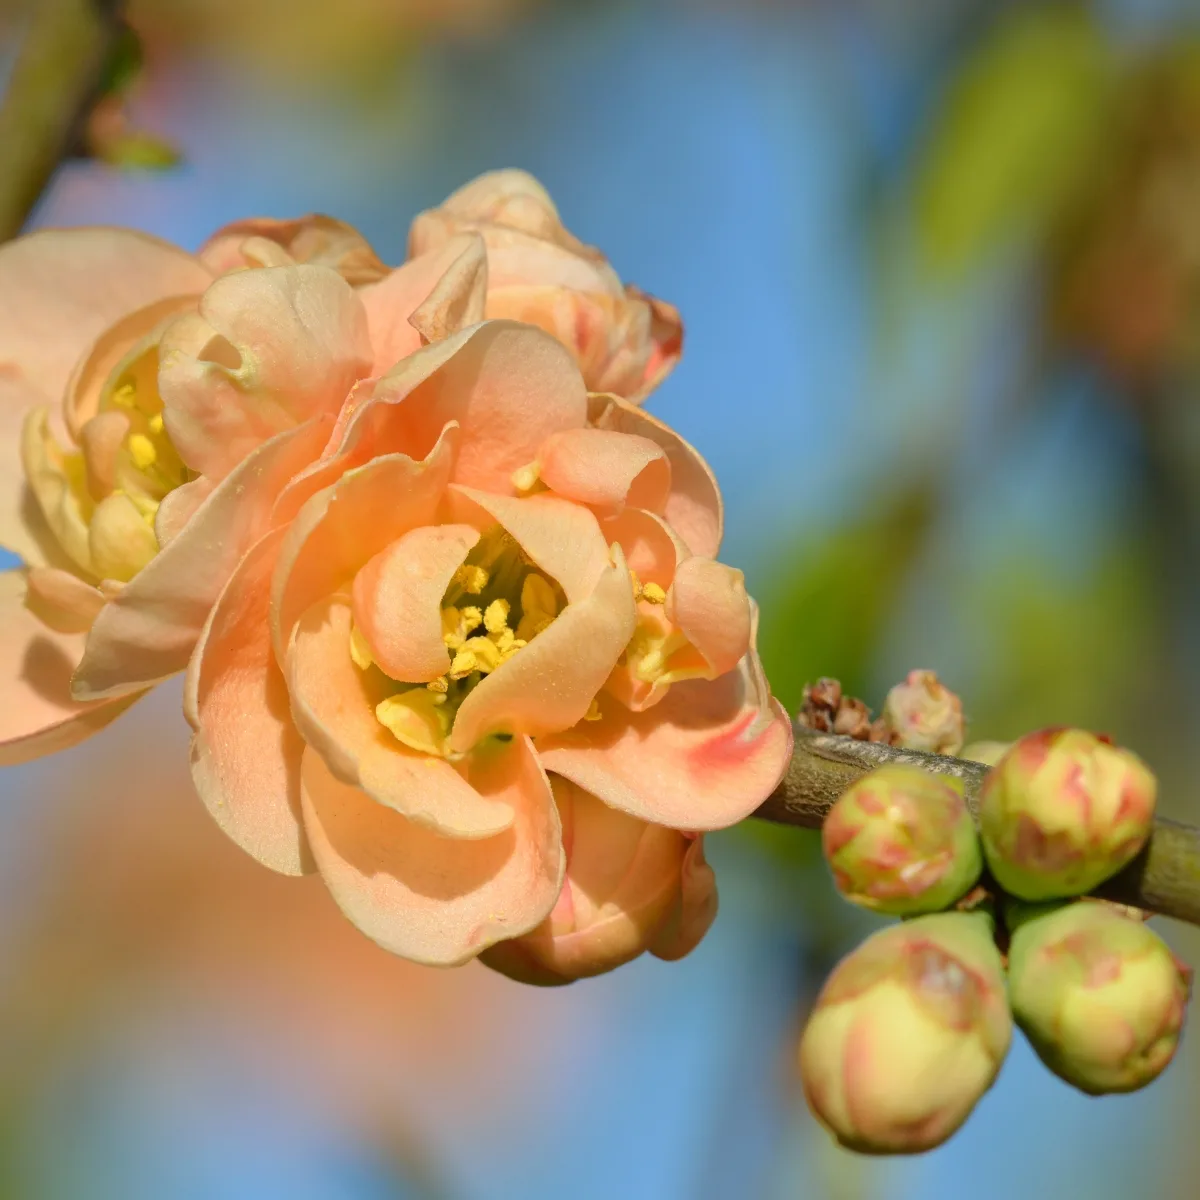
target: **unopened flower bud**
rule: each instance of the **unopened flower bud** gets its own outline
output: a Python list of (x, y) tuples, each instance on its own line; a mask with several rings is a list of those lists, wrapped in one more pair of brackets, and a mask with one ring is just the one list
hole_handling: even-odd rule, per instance
[(993, 1082), (1010, 1045), (1012, 1027), (1000, 956), (992, 940), (990, 917), (980, 912), (927, 915), (878, 932), (842, 960), (823, 988), (800, 1043), (799, 1060), (805, 1095), (816, 1116), (846, 1148), (869, 1153), (919, 1153), (940, 1145), (961, 1126)]
[(1182, 1030), (1191, 977), (1160, 937), (1139, 920), (1131, 919), (1110, 906), (1086, 901), (1047, 909), (1043, 906), (1016, 915), (1009, 956), (1010, 997), (1015, 1018), (1046, 1065), (1063, 1079), (1089, 1094), (1133, 1091), (1153, 1081), (1171, 1062)]
[(1034, 901), (1074, 896), (1092, 890), (1131, 861), (1144, 845), (1152, 829), (1157, 787), (1155, 777), (1136, 755), (1082, 729), (1049, 729), (1020, 738), (988, 775), (981, 791), (981, 832), (988, 865), (1003, 888), (1015, 896)]
[(970, 761), (993, 767), (1001, 760), (1011, 747), (1013, 743), (990, 740), (980, 740), (969, 744), (963, 747), (958, 756)]
[(834, 805), (824, 823), (821, 844), (839, 890), (849, 901), (876, 911), (902, 915), (939, 911), (954, 903), (974, 885), (982, 872), (983, 860), (975, 826), (964, 801), (960, 781), (896, 763), (876, 769), (853, 784)]
[(893, 687), (887, 695), (882, 716), (892, 733), (894, 743), (907, 748), (954, 756), (962, 748), (965, 738), (965, 722), (960, 698), (941, 683), (935, 672), (927, 670), (912, 670), (904, 682)]
[(666, 959), (682, 958), (700, 941), (716, 914), (716, 878), (704, 859), (702, 838), (643, 821), (608, 807), (591, 794), (558, 776), (552, 779), (568, 854), (565, 879), (559, 900), (546, 920), (527, 934), (495, 944), (479, 956), (486, 965), (519, 982), (550, 986), (609, 971), (648, 951)]

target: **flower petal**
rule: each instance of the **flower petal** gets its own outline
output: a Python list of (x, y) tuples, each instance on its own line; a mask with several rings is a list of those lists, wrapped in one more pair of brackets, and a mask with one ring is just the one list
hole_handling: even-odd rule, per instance
[(188, 523), (102, 611), (93, 626), (72, 687), (77, 698), (90, 699), (124, 694), (150, 685), (185, 668), (212, 609), (243, 553), (267, 532), (272, 504), (287, 481), (318, 454), (328, 438), (330, 418), (318, 418), (269, 440), (249, 455), (200, 505)]
[(726, 827), (750, 815), (775, 789), (790, 763), (792, 734), (790, 722), (780, 703), (771, 697), (756, 657), (752, 652), (732, 671), (716, 680), (675, 683), (661, 702), (643, 712), (631, 712), (619, 704), (602, 705), (602, 718), (538, 740), (539, 753), (546, 769), (565, 776), (615, 808), (656, 823), (687, 830), (708, 830)]
[(248, 267), (275, 265), (279, 260), (264, 243), (274, 243), (290, 261), (327, 267), (336, 271), (351, 285), (357, 287), (372, 283), (386, 276), (389, 269), (378, 257), (366, 239), (350, 225), (323, 214), (309, 214), (295, 219), (251, 218), (226, 225), (210, 237), (198, 252), (198, 257), (216, 275)]
[(625, 290), (631, 300), (642, 300), (649, 306), (651, 314), (651, 353), (643, 368), (640, 385), (628, 391), (606, 385), (604, 390), (620, 391), (630, 404), (639, 405), (671, 374), (681, 357), (683, 348), (683, 324), (677, 308), (667, 302), (650, 295), (629, 284)]
[(62, 396), (72, 369), (88, 348), (109, 326), (133, 312), (166, 297), (199, 294), (211, 281), (211, 274), (192, 256), (175, 246), (129, 229), (81, 228), (38, 231), (0, 246), (0, 376), (11, 367), (53, 401)]
[(320, 754), (336, 777), (363, 790), (372, 800), (402, 814), (415, 825), (450, 838), (473, 839), (493, 837), (512, 826), (515, 812), (505, 800), (480, 795), (447, 760), (412, 750), (398, 741), (376, 717), (375, 706), (395, 690), (393, 685), (374, 669), (360, 670), (350, 656), (351, 607), (346, 596), (325, 597), (306, 612), (297, 629), (286, 663), (295, 719), (304, 739)]
[(237, 567), (212, 610), (190, 662), (185, 687), (184, 714), (195, 732), (191, 747), (191, 771), (199, 795), (221, 829), (255, 860), (284, 875), (297, 876), (315, 871), (300, 812), (300, 765), (304, 744), (291, 719), (286, 681), (274, 658), (269, 633), (270, 582), (284, 531), (276, 528), (253, 545)]
[[(487, 321), (409, 357), (377, 382), (374, 393), (377, 402), (397, 406), (387, 419), (401, 423), (407, 442), (399, 447), (416, 456), (427, 452), (448, 422), (457, 421), (463, 430), (454, 473), (454, 481), (509, 496), (515, 493), (511, 474), (532, 461), (542, 443), (553, 433), (585, 425), (588, 406), (583, 381), (568, 351), (554, 339), (532, 327), (504, 321)], [(438, 363), (431, 374), (428, 361)]]
[(715, 919), (718, 911), (718, 898), (715, 874), (704, 857), (703, 835), (697, 835), (691, 843), (682, 863), (680, 894), (674, 910), (655, 934), (650, 944), (651, 953), (666, 961), (676, 961), (686, 956), (699, 944)]
[(632, 636), (637, 618), (630, 577), (619, 547), (615, 549), (615, 564), (606, 568), (588, 598), (568, 604), (555, 620), (524, 648), (480, 681), (464, 700), (457, 713), (450, 740), (453, 750), (468, 751), (485, 735), (501, 731), (536, 736), (563, 730), (581, 722)]
[(199, 301), (197, 294), (163, 298), (126, 315), (106, 328), (77, 363), (67, 384), (63, 400), (63, 416), (70, 433), (78, 441), (87, 422), (97, 415), (103, 391), (113, 372), (140, 343), (155, 344), (169, 322), (179, 316), (196, 311)]
[(451, 239), (445, 246), (410, 261), (360, 293), (367, 316), (373, 355), (372, 375), (382, 375), (425, 343), (440, 340), (483, 320), (487, 281), (487, 258), (482, 240), (473, 234)]
[(26, 415), (21, 436), (21, 464), (19, 470), (36, 502), (38, 512), (55, 543), (76, 568), (92, 575), (96, 574), (90, 550), (88, 525), (83, 506), (86, 498), (83, 494), (82, 458), (64, 451), (53, 434), (49, 406), (31, 409)]
[(511, 534), (534, 563), (560, 584), (570, 604), (590, 596), (610, 561), (608, 548), (596, 517), (587, 508), (547, 493), (519, 499), (452, 484), (447, 493), (450, 508), (458, 520), (483, 530), (493, 523), (499, 523)]
[(425, 459), (418, 462), (403, 454), (385, 455), (344, 473), (338, 481), (308, 500), (291, 525), (280, 556), (272, 591), (272, 628), (277, 657), (285, 662), (290, 636), (301, 615), (318, 600), (349, 584), (357, 572), (373, 557), (410, 530), (433, 523), (453, 463), (456, 428), (448, 428)]
[(0, 766), (16, 765), (72, 746), (104, 728), (134, 702), (137, 696), (91, 704), (76, 703), (70, 696), (70, 677), (83, 645), (82, 635), (53, 632), (25, 604), (26, 583), (23, 571), (0, 571), (0, 678), (3, 682), (3, 702), (0, 706)]
[(362, 792), (336, 779), (312, 748), (305, 752), (302, 777), (305, 820), (319, 869), (337, 904), (355, 925), (385, 949), (417, 962), (441, 966), (461, 965), (497, 941), (522, 934), (537, 925), (552, 908), (561, 888), (565, 863), (558, 818), (548, 782), (528, 739), (518, 738), (489, 747), (470, 762), (468, 780), (484, 797), (509, 805), (517, 815), (512, 828), (495, 837), (470, 841), (442, 838), (369, 799)]
[(425, 526), (407, 532), (373, 558), (357, 573), (353, 587), (355, 622), (367, 640), (376, 663), (390, 677), (400, 681), (427, 683), (446, 673), (450, 660), (443, 638), (440, 603), (456, 571), (479, 538), (479, 532), (468, 525)]
[(44, 624), (58, 632), (81, 634), (87, 632), (105, 602), (105, 597), (99, 589), (66, 570), (49, 567), (36, 567), (28, 570), (26, 604)]
[(581, 503), (608, 509), (618, 509), (626, 505), (661, 513), (671, 491), (671, 469), (665, 453), (655, 442), (643, 437), (606, 430), (582, 428), (553, 434), (538, 451), (539, 474), (543, 482), (557, 494)]
[(694, 554), (714, 559), (719, 549), (723, 527), (723, 508), (720, 493), (711, 470), (694, 448), (666, 425), (615, 395), (595, 395), (589, 398), (591, 423), (597, 428), (636, 434), (656, 442), (666, 454), (672, 469), (672, 490), (663, 510), (666, 520)]
[(22, 460), (23, 429), (30, 412), (50, 409), (47, 399), (27, 382), (15, 377), (8, 378), (0, 367), (0, 546), (19, 556), (27, 564), (36, 565), (68, 559), (50, 529), (26, 478)]
[(336, 414), (356, 381), (368, 374), (371, 360), (366, 314), (356, 292), (331, 268), (300, 265), (239, 272), (219, 278), (201, 297), (198, 315), (178, 318), (163, 334), (160, 349), (159, 385), (167, 431), (185, 463), (201, 474), (221, 479), (259, 443), (318, 414)]
[(602, 535), (609, 544), (618, 544), (622, 547), (629, 567), (642, 583), (655, 582), (666, 591), (672, 586), (679, 563), (692, 554), (671, 527), (660, 516), (635, 508), (627, 508), (620, 513), (601, 522)]
[(743, 572), (708, 558), (693, 556), (679, 563), (672, 586), (666, 598), (665, 615), (676, 625), (705, 660), (713, 678), (735, 668), (750, 648), (752, 632), (751, 605), (745, 589)]

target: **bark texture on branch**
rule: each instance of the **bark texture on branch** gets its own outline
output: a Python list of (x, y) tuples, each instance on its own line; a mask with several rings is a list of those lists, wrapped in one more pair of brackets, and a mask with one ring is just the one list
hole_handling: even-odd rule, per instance
[[(774, 822), (818, 829), (837, 798), (849, 785), (869, 771), (888, 763), (906, 763), (962, 780), (968, 806), (977, 814), (980, 787), (989, 767), (971, 761), (814, 732), (797, 726), (795, 751), (786, 778), (755, 815)], [(1160, 817), (1148, 845), (1132, 863), (1094, 892), (1099, 896), (1200, 926), (1200, 829)]]
[(31, 0), (29, 21), (0, 108), (0, 242), (16, 236), (63, 158), (76, 146), (88, 113), (95, 100), (122, 28), (120, 0)]

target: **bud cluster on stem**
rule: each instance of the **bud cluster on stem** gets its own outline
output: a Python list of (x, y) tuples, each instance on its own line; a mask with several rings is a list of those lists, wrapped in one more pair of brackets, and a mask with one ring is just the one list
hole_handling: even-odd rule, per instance
[(1136, 910), (1083, 896), (1123, 869), (1144, 846), (1153, 826), (1156, 782), (1138, 756), (1083, 730), (1055, 729), (1030, 734), (1007, 747), (993, 743), (972, 747), (978, 760), (993, 764), (980, 793), (980, 829), (977, 833), (958, 780), (894, 762), (869, 772), (844, 791), (827, 816), (821, 842), (836, 885), (845, 898), (867, 909), (912, 918), (874, 935), (842, 960), (821, 992), (802, 1037), (798, 1061), (805, 1093), (816, 1116), (844, 1146), (865, 1153), (918, 1153), (937, 1147), (961, 1125), (998, 1075), (1014, 1020), (1048, 1069), (1089, 1095), (1133, 1091), (1155, 1080), (1173, 1059), (1183, 1026), (1192, 975)]

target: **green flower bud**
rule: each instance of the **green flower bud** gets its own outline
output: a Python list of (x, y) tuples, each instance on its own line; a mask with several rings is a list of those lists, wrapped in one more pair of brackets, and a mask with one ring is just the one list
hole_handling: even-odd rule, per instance
[(896, 764), (875, 769), (852, 785), (836, 802), (823, 824), (822, 843), (838, 889), (849, 901), (876, 911), (900, 915), (935, 912), (948, 907), (969, 891), (981, 875), (983, 860), (978, 838), (958, 780), (933, 774), (916, 767)]
[(845, 1147), (865, 1153), (890, 1154), (920, 1153), (940, 1145), (962, 1125), (977, 1102), (993, 1083), (1010, 1044), (1012, 1027), (1000, 956), (992, 940), (990, 917), (977, 912), (928, 915), (878, 932), (840, 962), (822, 990), (800, 1042), (799, 1061), (804, 1093), (815, 1115)]
[(980, 740), (967, 745), (959, 752), (959, 757), (988, 766), (995, 766), (1011, 748), (1012, 743), (992, 740)]
[(1020, 738), (987, 776), (981, 792), (980, 822), (985, 855), (993, 874), (1005, 890), (1023, 899), (1037, 901), (1074, 896), (1090, 891), (1129, 863), (1144, 845), (1152, 829), (1157, 788), (1155, 777), (1136, 755), (1090, 733), (1075, 729), (1049, 729)]
[(1191, 975), (1174, 957), (1167, 945), (1147, 926), (1106, 905), (1087, 901), (1017, 914), (1009, 955), (1009, 990), (1014, 1016), (1041, 1058), (1052, 1071), (1087, 1094), (1133, 1091), (1153, 1081), (1171, 1061), (1183, 1026)]

